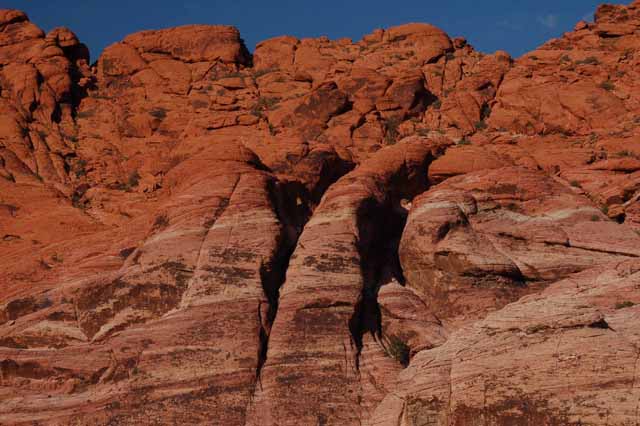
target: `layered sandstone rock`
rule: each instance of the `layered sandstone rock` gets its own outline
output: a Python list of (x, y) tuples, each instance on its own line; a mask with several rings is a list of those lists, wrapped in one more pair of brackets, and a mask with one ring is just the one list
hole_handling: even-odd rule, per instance
[(539, 295), (529, 296), (450, 336), (448, 342), (436, 349), (421, 352), (414, 358), (410, 367), (401, 374), (399, 386), (378, 407), (369, 424), (384, 425), (478, 425), (483, 424), (504, 425), (632, 424), (637, 418), (638, 390), (636, 380), (636, 371), (638, 355), (637, 308), (640, 271), (638, 261), (631, 260), (593, 269), (554, 284)]
[(134, 34), (107, 48), (92, 67), (87, 48), (65, 27), (44, 34), (20, 11), (0, 10), (0, 398), (0, 424), (84, 425), (197, 424), (254, 425), (449, 425), (632, 424), (638, 412), (636, 391), (638, 274), (640, 251), (640, 151), (637, 96), (640, 3), (601, 7), (595, 19), (515, 60), (503, 51), (488, 55), (428, 24), (409, 24), (372, 32), (359, 41), (280, 37), (261, 42), (251, 56), (234, 27), (197, 25)]

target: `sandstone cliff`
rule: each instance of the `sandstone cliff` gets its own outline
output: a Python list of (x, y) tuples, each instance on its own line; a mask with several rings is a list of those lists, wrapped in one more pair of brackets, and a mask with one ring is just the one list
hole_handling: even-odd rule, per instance
[(359, 41), (280, 37), (261, 42), (251, 55), (234, 27), (197, 25), (134, 34), (111, 46), (92, 65), (88, 50), (68, 28), (43, 33), (20, 11), (0, 9), (0, 424), (13, 425), (484, 425), (637, 425), (640, 418), (640, 173), (640, 0), (625, 6), (600, 6), (593, 23), (579, 22), (572, 31), (515, 60), (503, 51), (488, 55), (428, 24), (410, 24), (373, 32)]

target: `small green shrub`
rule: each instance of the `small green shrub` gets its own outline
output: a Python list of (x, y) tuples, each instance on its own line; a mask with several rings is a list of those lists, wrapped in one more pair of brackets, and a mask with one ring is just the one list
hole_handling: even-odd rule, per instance
[(191, 101), (191, 104), (194, 109), (202, 109), (207, 108), (209, 107), (209, 103), (206, 101), (198, 99), (194, 99), (196, 100)]
[(74, 172), (76, 176), (77, 177), (81, 177), (86, 175), (87, 173), (86, 168), (87, 164), (86, 160), (82, 159), (81, 159), (76, 163)]
[(490, 116), (490, 115), (492, 111), (491, 107), (486, 103), (484, 103), (481, 108), (480, 113), (480, 117), (481, 121), (483, 121)]
[(401, 339), (394, 335), (390, 335), (388, 339), (389, 340), (388, 345), (386, 349), (387, 354), (398, 362), (405, 367), (409, 366), (410, 356), (410, 347)]
[(135, 247), (129, 247), (131, 248), (126, 248), (122, 250), (119, 252), (119, 256), (123, 259), (127, 259), (135, 250)]
[(475, 128), (478, 130), (483, 130), (487, 128), (488, 127), (485, 121), (483, 120), (482, 120), (475, 123)]
[(576, 180), (572, 180), (570, 183), (570, 184), (572, 187), (581, 188), (581, 184)]
[(169, 224), (169, 220), (166, 214), (162, 214), (158, 216), (157, 216), (154, 221), (153, 228), (154, 230), (158, 230), (166, 228)]
[(595, 57), (593, 55), (582, 60), (576, 61), (576, 64), (579, 65), (599, 65), (600, 63), (600, 61)]
[(138, 172), (137, 170), (130, 174), (127, 184), (130, 189), (139, 185), (139, 181), (141, 177)]
[(635, 306), (635, 303), (631, 301), (622, 301), (624, 302), (620, 302), (616, 303), (615, 308), (616, 309), (622, 309), (631, 307)]
[(237, 71), (232, 71), (230, 72), (229, 72), (220, 76), (220, 78), (233, 78), (242, 77), (243, 75), (241, 72)]
[(152, 109), (149, 113), (152, 117), (157, 118), (155, 119), (163, 120), (166, 118), (167, 114), (167, 110), (161, 107), (157, 107)]
[(470, 145), (471, 143), (468, 139), (464, 138), (463, 138), (457, 142), (457, 145), (462, 146)]
[(89, 118), (94, 116), (96, 111), (94, 110), (85, 110), (87, 111), (82, 111), (77, 113), (76, 117), (80, 119), (84, 119)]
[(518, 204), (512, 202), (507, 204), (506, 203), (505, 207), (507, 210), (515, 212), (520, 212), (521, 210)]
[(274, 67), (270, 68), (267, 68), (259, 70), (254, 73), (254, 78), (258, 78), (262, 76), (273, 72), (278, 71), (278, 68), (272, 68)]
[(603, 82), (598, 86), (601, 88), (608, 91), (612, 91), (615, 90), (615, 85), (612, 81), (608, 80)]
[(256, 103), (251, 110), (251, 114), (259, 118), (263, 117), (264, 111), (272, 110), (280, 102), (280, 98), (274, 97), (260, 97)]
[(384, 122), (384, 130), (385, 134), (384, 138), (387, 145), (391, 145), (395, 144), (400, 134), (398, 128), (401, 123), (401, 119), (398, 117), (391, 117)]

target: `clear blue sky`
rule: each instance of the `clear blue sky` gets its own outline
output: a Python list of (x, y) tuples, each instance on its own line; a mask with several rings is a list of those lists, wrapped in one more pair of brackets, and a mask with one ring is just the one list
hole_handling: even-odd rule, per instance
[(602, 0), (313, 0), (185, 0), (181, 1), (167, 0), (0, 0), (0, 8), (17, 8), (25, 11), (35, 23), (46, 31), (58, 26), (69, 26), (90, 49), (93, 61), (103, 48), (136, 31), (196, 23), (233, 25), (239, 28), (248, 48), (252, 51), (257, 42), (275, 36), (286, 34), (302, 37), (314, 37), (325, 35), (331, 38), (349, 37), (355, 40), (377, 28), (391, 26), (409, 22), (428, 22), (440, 27), (453, 36), (464, 35), (477, 49), (489, 53), (502, 48), (517, 57), (546, 41), (572, 29), (575, 23), (581, 19), (591, 20), (596, 7)]

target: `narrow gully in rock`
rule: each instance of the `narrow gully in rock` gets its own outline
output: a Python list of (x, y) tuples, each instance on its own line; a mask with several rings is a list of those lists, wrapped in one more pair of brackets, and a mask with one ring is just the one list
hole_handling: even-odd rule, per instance
[(378, 292), (382, 286), (395, 280), (404, 287), (405, 281), (399, 257), (399, 245), (407, 220), (409, 212), (402, 204), (403, 200), (411, 200), (416, 196), (429, 189), (430, 184), (427, 178), (429, 165), (435, 158), (429, 154), (419, 169), (423, 173), (414, 173), (405, 165), (391, 177), (385, 199), (381, 202), (372, 198), (364, 200), (357, 211), (358, 244), (363, 282), (363, 286), (361, 298), (349, 323), (349, 329), (357, 350), (355, 363), (358, 370), (365, 332), (370, 333), (384, 346), (381, 313), (378, 301)]
[(301, 183), (284, 183), (272, 179), (267, 189), (273, 209), (281, 225), (280, 235), (278, 237), (277, 250), (269, 263), (262, 265), (260, 269), (261, 282), (268, 305), (265, 318), (261, 317), (260, 343), (256, 373), (256, 383), (260, 382), (260, 375), (267, 357), (269, 333), (277, 312), (279, 299), (279, 290), (285, 280), (290, 258), (294, 250), (300, 235), (311, 214), (306, 188)]
[(357, 223), (359, 236), (358, 247), (363, 284), (361, 299), (349, 324), (351, 334), (357, 349), (356, 368), (359, 368), (359, 358), (363, 345), (362, 339), (365, 333), (371, 333), (376, 340), (380, 341), (382, 337), (382, 319), (377, 297), (380, 287), (395, 280), (403, 286), (405, 281), (399, 258), (398, 249), (402, 233), (406, 224), (408, 213), (400, 204), (400, 200), (391, 201), (381, 204), (372, 199), (368, 199), (359, 207), (357, 215)]
[[(327, 163), (321, 168), (318, 181), (314, 187), (309, 189), (299, 182), (282, 182), (275, 179), (270, 182), (267, 190), (274, 211), (281, 225), (281, 231), (278, 237), (277, 251), (272, 258), (269, 263), (261, 266), (260, 273), (263, 290), (268, 303), (268, 308), (264, 317), (262, 308), (259, 312), (261, 325), (258, 364), (256, 370), (256, 386), (260, 383), (261, 372), (267, 358), (270, 330), (278, 311), (279, 293), (281, 287), (285, 281), (290, 259), (293, 254), (300, 236), (306, 224), (310, 219), (315, 208), (326, 191), (337, 181), (353, 169), (353, 164), (338, 160)], [(318, 161), (328, 160), (320, 158)]]

